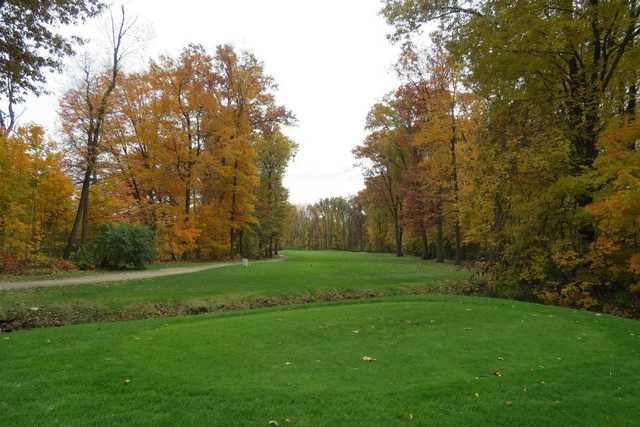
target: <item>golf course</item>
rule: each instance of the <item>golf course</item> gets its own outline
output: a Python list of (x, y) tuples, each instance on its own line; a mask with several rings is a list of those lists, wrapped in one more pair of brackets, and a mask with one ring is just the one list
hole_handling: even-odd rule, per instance
[[(68, 322), (81, 324), (0, 333), (0, 409), (3, 426), (146, 425), (294, 426), (493, 425), (635, 425), (640, 416), (640, 325), (637, 321), (564, 308), (497, 299), (429, 293), (427, 289), (466, 281), (472, 273), (449, 264), (429, 263), (413, 257), (331, 251), (284, 251), (282, 262), (251, 263), (247, 269), (237, 265), (185, 274), (126, 282), (1, 291), (1, 315), (26, 307), (37, 308), (37, 312), (66, 313)], [(133, 312), (136, 308), (194, 306), (225, 308), (198, 315), (164, 316), (157, 312), (142, 320), (103, 322), (99, 318), (118, 311)], [(264, 305), (242, 305), (248, 301), (262, 301)], [(83, 318), (91, 310), (96, 318)]]

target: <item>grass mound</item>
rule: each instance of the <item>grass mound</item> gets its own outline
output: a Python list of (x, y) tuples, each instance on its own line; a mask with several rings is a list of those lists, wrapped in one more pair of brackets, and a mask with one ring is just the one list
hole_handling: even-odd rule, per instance
[(274, 419), (282, 426), (393, 425), (634, 425), (640, 417), (637, 399), (640, 394), (640, 322), (541, 305), (471, 297), (431, 296), (364, 303), (315, 306), (286, 310), (263, 310), (245, 314), (162, 319), (23, 331), (0, 337), (0, 410), (7, 425), (266, 425)]

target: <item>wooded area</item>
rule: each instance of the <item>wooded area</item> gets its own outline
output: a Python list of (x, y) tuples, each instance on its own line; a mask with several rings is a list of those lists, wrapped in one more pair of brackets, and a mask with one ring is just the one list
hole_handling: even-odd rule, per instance
[[(6, 273), (24, 266), (66, 265), (56, 260), (61, 257), (82, 262), (95, 239), (101, 224), (124, 223), (146, 227), (155, 234), (155, 258), (162, 260), (212, 259), (237, 256), (273, 256), (283, 230), (288, 198), (282, 181), (287, 165), (295, 154), (298, 146), (281, 132), (281, 127), (295, 123), (295, 115), (276, 102), (277, 84), (264, 72), (262, 63), (249, 52), (237, 52), (232, 45), (221, 45), (211, 54), (199, 45), (188, 45), (178, 57), (163, 56), (150, 62), (144, 71), (124, 72), (122, 62), (128, 53), (135, 24), (122, 9), (110, 17), (110, 58), (105, 68), (96, 67), (97, 58), (85, 57), (72, 87), (65, 92), (58, 108), (62, 139), (54, 142), (45, 137), (45, 130), (35, 125), (15, 126), (16, 87), (22, 82), (14, 76), (11, 62), (1, 71), (8, 85), (1, 87), (9, 106), (2, 114), (0, 141), (0, 249)], [(60, 2), (60, 23), (95, 15), (103, 6), (96, 3), (94, 11), (75, 8), (81, 1)], [(50, 37), (53, 45), (58, 43), (53, 35), (41, 34), (55, 5), (35, 6), (31, 12), (44, 19), (31, 38)], [(3, 20), (14, 18), (27, 7), (13, 1), (3, 7)], [(24, 95), (34, 89), (45, 77), (35, 75), (22, 87)], [(70, 53), (71, 40), (68, 45), (51, 64)], [(42, 67), (41, 61), (34, 60), (33, 67)], [(13, 50), (26, 49), (30, 46), (18, 46)], [(34, 46), (32, 55), (40, 53)]]
[[(311, 227), (305, 243), (296, 235), (293, 241), (300, 246), (360, 249), (363, 239), (347, 244), (340, 234), (344, 224), (360, 223), (366, 217), (366, 250), (391, 250), (400, 256), (406, 251), (442, 261), (473, 262), (485, 283), (497, 294), (540, 299), (547, 302), (591, 308), (614, 305), (625, 310), (637, 310), (640, 302), (640, 125), (636, 119), (640, 58), (638, 43), (640, 6), (636, 0), (597, 1), (429, 1), (387, 0), (382, 12), (394, 30), (389, 39), (403, 48), (396, 67), (403, 84), (371, 108), (367, 121), (368, 138), (353, 151), (364, 170), (367, 188), (348, 204), (362, 206), (348, 215), (322, 213), (320, 204), (298, 212), (297, 218), (306, 216)], [(329, 230), (325, 238), (317, 239), (319, 230)]]

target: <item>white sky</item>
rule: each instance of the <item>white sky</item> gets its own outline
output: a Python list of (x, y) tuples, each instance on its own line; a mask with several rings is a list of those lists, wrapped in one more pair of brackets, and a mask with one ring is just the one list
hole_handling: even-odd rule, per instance
[[(179, 2), (154, 0), (129, 0), (123, 2), (128, 15), (136, 15), (143, 26), (151, 29), (152, 36), (136, 59), (145, 61), (163, 54), (177, 55), (187, 43), (199, 43), (212, 53), (217, 45), (231, 42), (236, 48), (249, 50), (265, 63), (267, 73), (274, 76), (280, 87), (277, 100), (296, 114), (299, 125), (284, 131), (300, 145), (299, 154), (289, 169), (285, 181), (292, 203), (312, 203), (323, 197), (355, 195), (363, 186), (363, 180), (351, 154), (352, 148), (364, 138), (364, 121), (369, 108), (386, 93), (396, 87), (397, 81), (391, 68), (397, 57), (397, 50), (385, 39), (389, 29), (379, 13), (381, 6), (380, 0), (183, 0)], [(20, 122), (34, 121), (51, 129), (55, 129), (57, 100), (70, 78), (64, 75), (51, 77), (48, 86), (53, 95), (29, 99)], [(96, 38), (96, 28), (105, 25), (103, 20), (75, 30), (76, 34)]]

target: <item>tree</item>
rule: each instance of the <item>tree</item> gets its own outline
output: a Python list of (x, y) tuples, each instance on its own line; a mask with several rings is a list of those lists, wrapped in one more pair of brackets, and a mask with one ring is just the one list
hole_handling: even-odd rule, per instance
[(73, 189), (71, 181), (63, 172), (61, 154), (55, 151), (55, 144), (45, 141), (43, 128), (32, 126), (27, 128), (18, 128), (12, 136), (0, 135), (0, 252), (12, 254), (26, 260), (36, 254), (43, 253), (53, 256), (60, 256), (62, 249), (62, 244), (68, 222), (72, 214), (72, 199)]
[(453, 52), (460, 57), (462, 63), (469, 64), (468, 76), (480, 96), (498, 95), (533, 103), (542, 103), (549, 107), (545, 117), (563, 131), (572, 144), (572, 170), (574, 175), (591, 166), (597, 154), (596, 143), (612, 108), (620, 97), (627, 97), (629, 106), (635, 104), (638, 77), (635, 73), (638, 47), (635, 41), (640, 35), (640, 4), (636, 0), (594, 1), (575, 2), (567, 0), (554, 3), (537, 0), (522, 1), (516, 4), (506, 1), (463, 1), (420, 2), (400, 0), (386, 0), (383, 13), (396, 30), (391, 39), (401, 40), (411, 36), (425, 24), (432, 21), (438, 22), (446, 35)]
[(258, 222), (256, 226), (258, 235), (260, 252), (267, 257), (273, 257), (274, 251), (277, 256), (287, 215), (289, 211), (288, 194), (282, 183), (288, 163), (294, 158), (298, 148), (297, 144), (277, 130), (268, 134), (259, 136), (256, 141), (257, 165), (260, 178), (260, 184), (258, 190), (256, 206), (256, 215)]
[(126, 51), (123, 45), (126, 36), (132, 29), (134, 22), (127, 22), (124, 7), (121, 7), (121, 20), (117, 23), (111, 14), (111, 62), (109, 69), (96, 75), (91, 68), (89, 61), (85, 61), (83, 72), (83, 77), (78, 88), (70, 90), (65, 96), (61, 104), (61, 115), (65, 132), (69, 137), (70, 142), (77, 148), (81, 150), (83, 159), (83, 175), (78, 208), (64, 252), (64, 258), (68, 259), (76, 245), (78, 230), (81, 226), (81, 245), (86, 241), (88, 230), (89, 200), (91, 182), (96, 176), (97, 159), (100, 154), (100, 141), (106, 116), (109, 110), (110, 98), (116, 86), (121, 69), (123, 57)]
[(362, 146), (355, 147), (354, 152), (356, 159), (363, 160), (362, 164), (367, 178), (366, 183), (369, 193), (369, 199), (373, 199), (387, 210), (393, 223), (395, 239), (395, 251), (397, 256), (403, 256), (403, 250), (402, 246), (403, 236), (402, 216), (403, 212), (403, 198), (401, 192), (401, 184), (408, 160), (407, 143), (414, 126), (414, 116), (410, 114), (402, 114), (408, 111), (398, 107), (397, 99), (387, 97), (385, 102), (374, 105), (367, 118), (367, 128), (370, 132)]
[(239, 56), (230, 45), (218, 46), (214, 60), (214, 68), (217, 76), (216, 85), (221, 101), (221, 114), (224, 130), (219, 129), (217, 138), (221, 143), (221, 166), (220, 179), (227, 181), (225, 187), (230, 189), (220, 196), (227, 207), (230, 224), (229, 231), (229, 249), (232, 256), (242, 245), (245, 225), (254, 222), (253, 209), (255, 202), (255, 188), (258, 183), (255, 164), (252, 159), (255, 154), (252, 140), (258, 133), (270, 133), (279, 125), (292, 124), (295, 120), (294, 115), (283, 107), (276, 104), (274, 93), (278, 88), (273, 79), (264, 73), (263, 66), (253, 55), (247, 52)]
[(6, 105), (0, 109), (0, 130), (9, 134), (14, 130), (18, 116), (16, 106), (24, 101), (24, 97), (29, 93), (41, 94), (43, 90), (42, 86), (46, 81), (47, 70), (60, 71), (62, 67), (62, 60), (73, 53), (73, 46), (81, 40), (76, 37), (67, 37), (55, 30), (61, 25), (73, 25), (95, 16), (103, 10), (104, 2), (100, 0), (47, 0), (37, 1), (3, 0), (0, 4), (0, 40), (2, 40), (0, 51), (0, 97)]
[[(440, 90), (433, 92), (450, 104), (449, 113), (441, 118), (451, 123), (450, 146), (451, 168), (457, 171), (450, 181), (453, 191), (447, 188), (447, 174), (435, 173), (446, 159), (430, 142), (423, 148), (427, 173), (421, 175), (427, 188), (441, 188), (454, 195), (453, 201), (442, 199), (456, 211), (463, 242), (479, 248), (480, 266), (493, 290), (535, 294), (545, 301), (589, 307), (620, 302), (615, 293), (631, 293), (637, 278), (634, 258), (637, 251), (637, 230), (633, 223), (637, 210), (634, 202), (637, 137), (636, 121), (640, 24), (640, 4), (634, 0), (561, 2), (534, 1), (457, 1), (425, 2), (386, 0), (383, 13), (395, 30), (390, 39), (405, 44), (403, 66), (417, 62), (411, 48), (427, 22), (439, 24), (431, 38), (450, 60), (439, 62)], [(423, 142), (435, 141), (437, 127), (425, 126)]]

